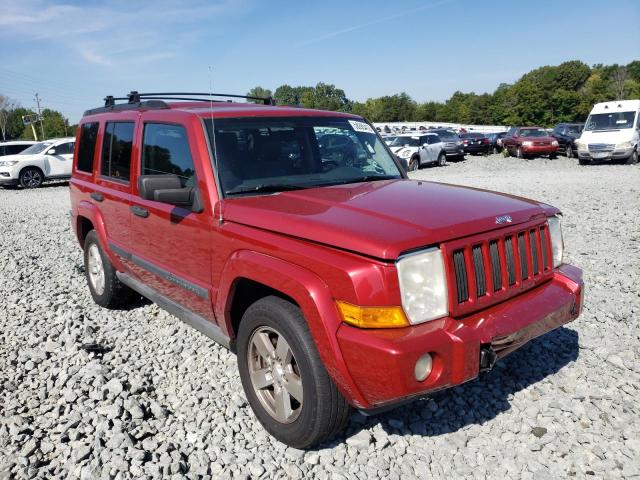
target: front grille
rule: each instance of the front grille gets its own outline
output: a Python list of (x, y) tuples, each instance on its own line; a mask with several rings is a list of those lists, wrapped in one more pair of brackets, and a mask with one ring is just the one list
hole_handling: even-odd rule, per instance
[(550, 142), (537, 141), (533, 143), (535, 144), (533, 145), (538, 146), (549, 146), (550, 144)]
[(608, 144), (598, 143), (596, 144), (588, 144), (588, 150), (591, 152), (611, 152), (615, 149), (615, 145), (613, 144)]
[(549, 253), (550, 241), (546, 224), (538, 222), (524, 226), (507, 228), (474, 238), (453, 242), (452, 249), (447, 249), (454, 277), (451, 281), (452, 286), (456, 291), (452, 314), (465, 313), (502, 300), (533, 287), (552, 273), (551, 259)]

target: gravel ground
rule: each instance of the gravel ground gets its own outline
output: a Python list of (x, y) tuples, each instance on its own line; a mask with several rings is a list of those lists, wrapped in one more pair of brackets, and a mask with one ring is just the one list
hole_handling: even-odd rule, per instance
[(344, 436), (309, 453), (285, 447), (266, 434), (254, 418), (242, 392), (234, 356), (155, 306), (144, 302), (126, 311), (112, 312), (94, 306), (84, 280), (81, 253), (68, 226), (69, 193), (65, 184), (51, 185), (36, 191), (0, 190), (0, 326), (0, 478), (184, 478), (383, 478), (444, 477), (559, 478), (565, 477), (640, 478), (640, 345), (639, 341), (640, 166), (610, 165), (579, 167), (575, 160), (520, 160), (491, 155), (414, 173), (415, 177), (505, 191), (545, 201), (563, 209), (567, 261), (584, 268), (587, 291), (584, 315), (577, 321), (536, 340), (499, 362), (493, 371), (472, 382), (384, 415), (366, 418), (356, 412)]

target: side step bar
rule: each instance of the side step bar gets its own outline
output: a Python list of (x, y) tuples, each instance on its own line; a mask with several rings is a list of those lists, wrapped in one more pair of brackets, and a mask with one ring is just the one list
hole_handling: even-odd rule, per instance
[(234, 350), (231, 340), (222, 331), (219, 327), (203, 317), (189, 310), (158, 292), (154, 289), (144, 284), (124, 273), (120, 272), (116, 272), (117, 277), (121, 282), (158, 305), (163, 309), (177, 317), (185, 323), (199, 331), (219, 344), (230, 350)]

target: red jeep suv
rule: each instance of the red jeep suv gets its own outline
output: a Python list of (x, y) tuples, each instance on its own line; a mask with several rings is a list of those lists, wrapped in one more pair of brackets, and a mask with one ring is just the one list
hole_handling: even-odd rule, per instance
[[(431, 393), (468, 381), (529, 340), (577, 318), (582, 308), (582, 270), (564, 263), (559, 209), (536, 201), (483, 190), (410, 179), (369, 122), (356, 115), (272, 105), (271, 99), (250, 99), (260, 103), (214, 101), (214, 94), (132, 94), (123, 98), (106, 97), (106, 106), (86, 111), (79, 125), (70, 188), (73, 227), (83, 251), (88, 288), (95, 302), (107, 309), (124, 305), (136, 291), (237, 354), (239, 372), (248, 401), (262, 425), (282, 443), (305, 449), (342, 431), (353, 406), (369, 415)], [(326, 136), (343, 135), (345, 154), (320, 148)]]

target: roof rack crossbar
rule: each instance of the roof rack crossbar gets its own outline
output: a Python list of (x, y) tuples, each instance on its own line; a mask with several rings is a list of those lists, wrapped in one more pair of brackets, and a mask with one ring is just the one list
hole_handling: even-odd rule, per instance
[(244, 95), (217, 93), (171, 92), (153, 93), (140, 93), (136, 91), (132, 91), (128, 96), (129, 103), (139, 102), (141, 99), (146, 98), (153, 97), (157, 99), (166, 98), (177, 96), (202, 97), (206, 97), (198, 100), (205, 101), (209, 101), (210, 97), (241, 98), (251, 100), (262, 101), (266, 105), (274, 105), (274, 101), (272, 97), (263, 97)]

